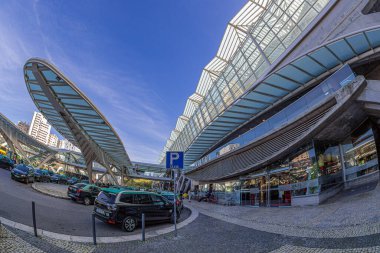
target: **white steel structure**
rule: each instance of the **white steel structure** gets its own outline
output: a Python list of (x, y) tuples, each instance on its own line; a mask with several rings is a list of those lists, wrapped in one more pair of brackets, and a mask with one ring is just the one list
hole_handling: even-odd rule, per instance
[(125, 174), (129, 174), (128, 168), (131, 164), (130, 160), (119, 137), (110, 124), (106, 119), (85, 95), (53, 65), (41, 59), (34, 58), (27, 61), (24, 67), (24, 72), (25, 82), (29, 92), (35, 104), (39, 110), (48, 120), (58, 132), (74, 145), (80, 148), (85, 160), (90, 181), (92, 177), (93, 162), (96, 161), (107, 169), (107, 173), (117, 182), (113, 172), (115, 170)]
[(322, 0), (307, 1), (303, 0), (250, 0), (229, 23), (216, 56), (203, 70), (195, 93), (189, 97), (182, 115), (178, 118), (176, 126), (172, 132), (161, 154), (159, 161), (163, 164), (166, 150), (185, 150), (185, 165), (190, 166), (214, 145), (235, 129), (261, 113), (288, 94), (300, 87), (297, 82), (286, 82), (288, 79), (279, 74), (273, 78), (284, 80), (281, 84), (268, 81), (258, 85), (261, 80), (278, 64), (283, 56), (306, 32), (308, 26), (315, 21), (316, 17), (325, 10), (327, 5), (332, 5), (334, 1)]

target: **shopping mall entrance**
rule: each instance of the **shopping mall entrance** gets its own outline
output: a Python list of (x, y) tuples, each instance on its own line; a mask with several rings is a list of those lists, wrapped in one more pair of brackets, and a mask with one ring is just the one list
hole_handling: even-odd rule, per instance
[(241, 194), (241, 205), (256, 206), (256, 207), (263, 206), (267, 206), (268, 202), (268, 196), (269, 198), (268, 189), (269, 185), (266, 174), (261, 176), (259, 176), (243, 181), (242, 185)]

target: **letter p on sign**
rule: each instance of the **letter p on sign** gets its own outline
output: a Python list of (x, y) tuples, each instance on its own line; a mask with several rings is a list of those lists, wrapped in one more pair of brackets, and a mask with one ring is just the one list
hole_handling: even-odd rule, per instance
[(184, 152), (170, 151), (168, 151), (166, 154), (166, 168), (169, 169), (183, 169)]

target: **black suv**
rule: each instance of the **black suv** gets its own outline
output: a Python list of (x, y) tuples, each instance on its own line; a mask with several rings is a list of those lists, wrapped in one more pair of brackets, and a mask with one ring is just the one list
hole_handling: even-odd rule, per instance
[(97, 186), (92, 184), (87, 184), (79, 183), (68, 187), (67, 195), (73, 200), (78, 202), (82, 202), (86, 205), (90, 205), (90, 204), (94, 203), (95, 198), (97, 197), (99, 193), (102, 189), (101, 188)]
[[(134, 191), (127, 191), (112, 189), (104, 189), (95, 200), (94, 213), (97, 218), (109, 224), (121, 224), (122, 229), (128, 232), (132, 232), (141, 221), (141, 216), (144, 212), (146, 222), (171, 221), (173, 224), (174, 220), (173, 204), (158, 194), (150, 192)], [(179, 218), (179, 214), (177, 211), (177, 219)]]

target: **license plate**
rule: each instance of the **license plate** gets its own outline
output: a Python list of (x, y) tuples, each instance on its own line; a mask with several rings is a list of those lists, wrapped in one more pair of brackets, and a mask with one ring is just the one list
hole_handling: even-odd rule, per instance
[(96, 212), (100, 214), (105, 215), (105, 211), (99, 208), (96, 208)]

